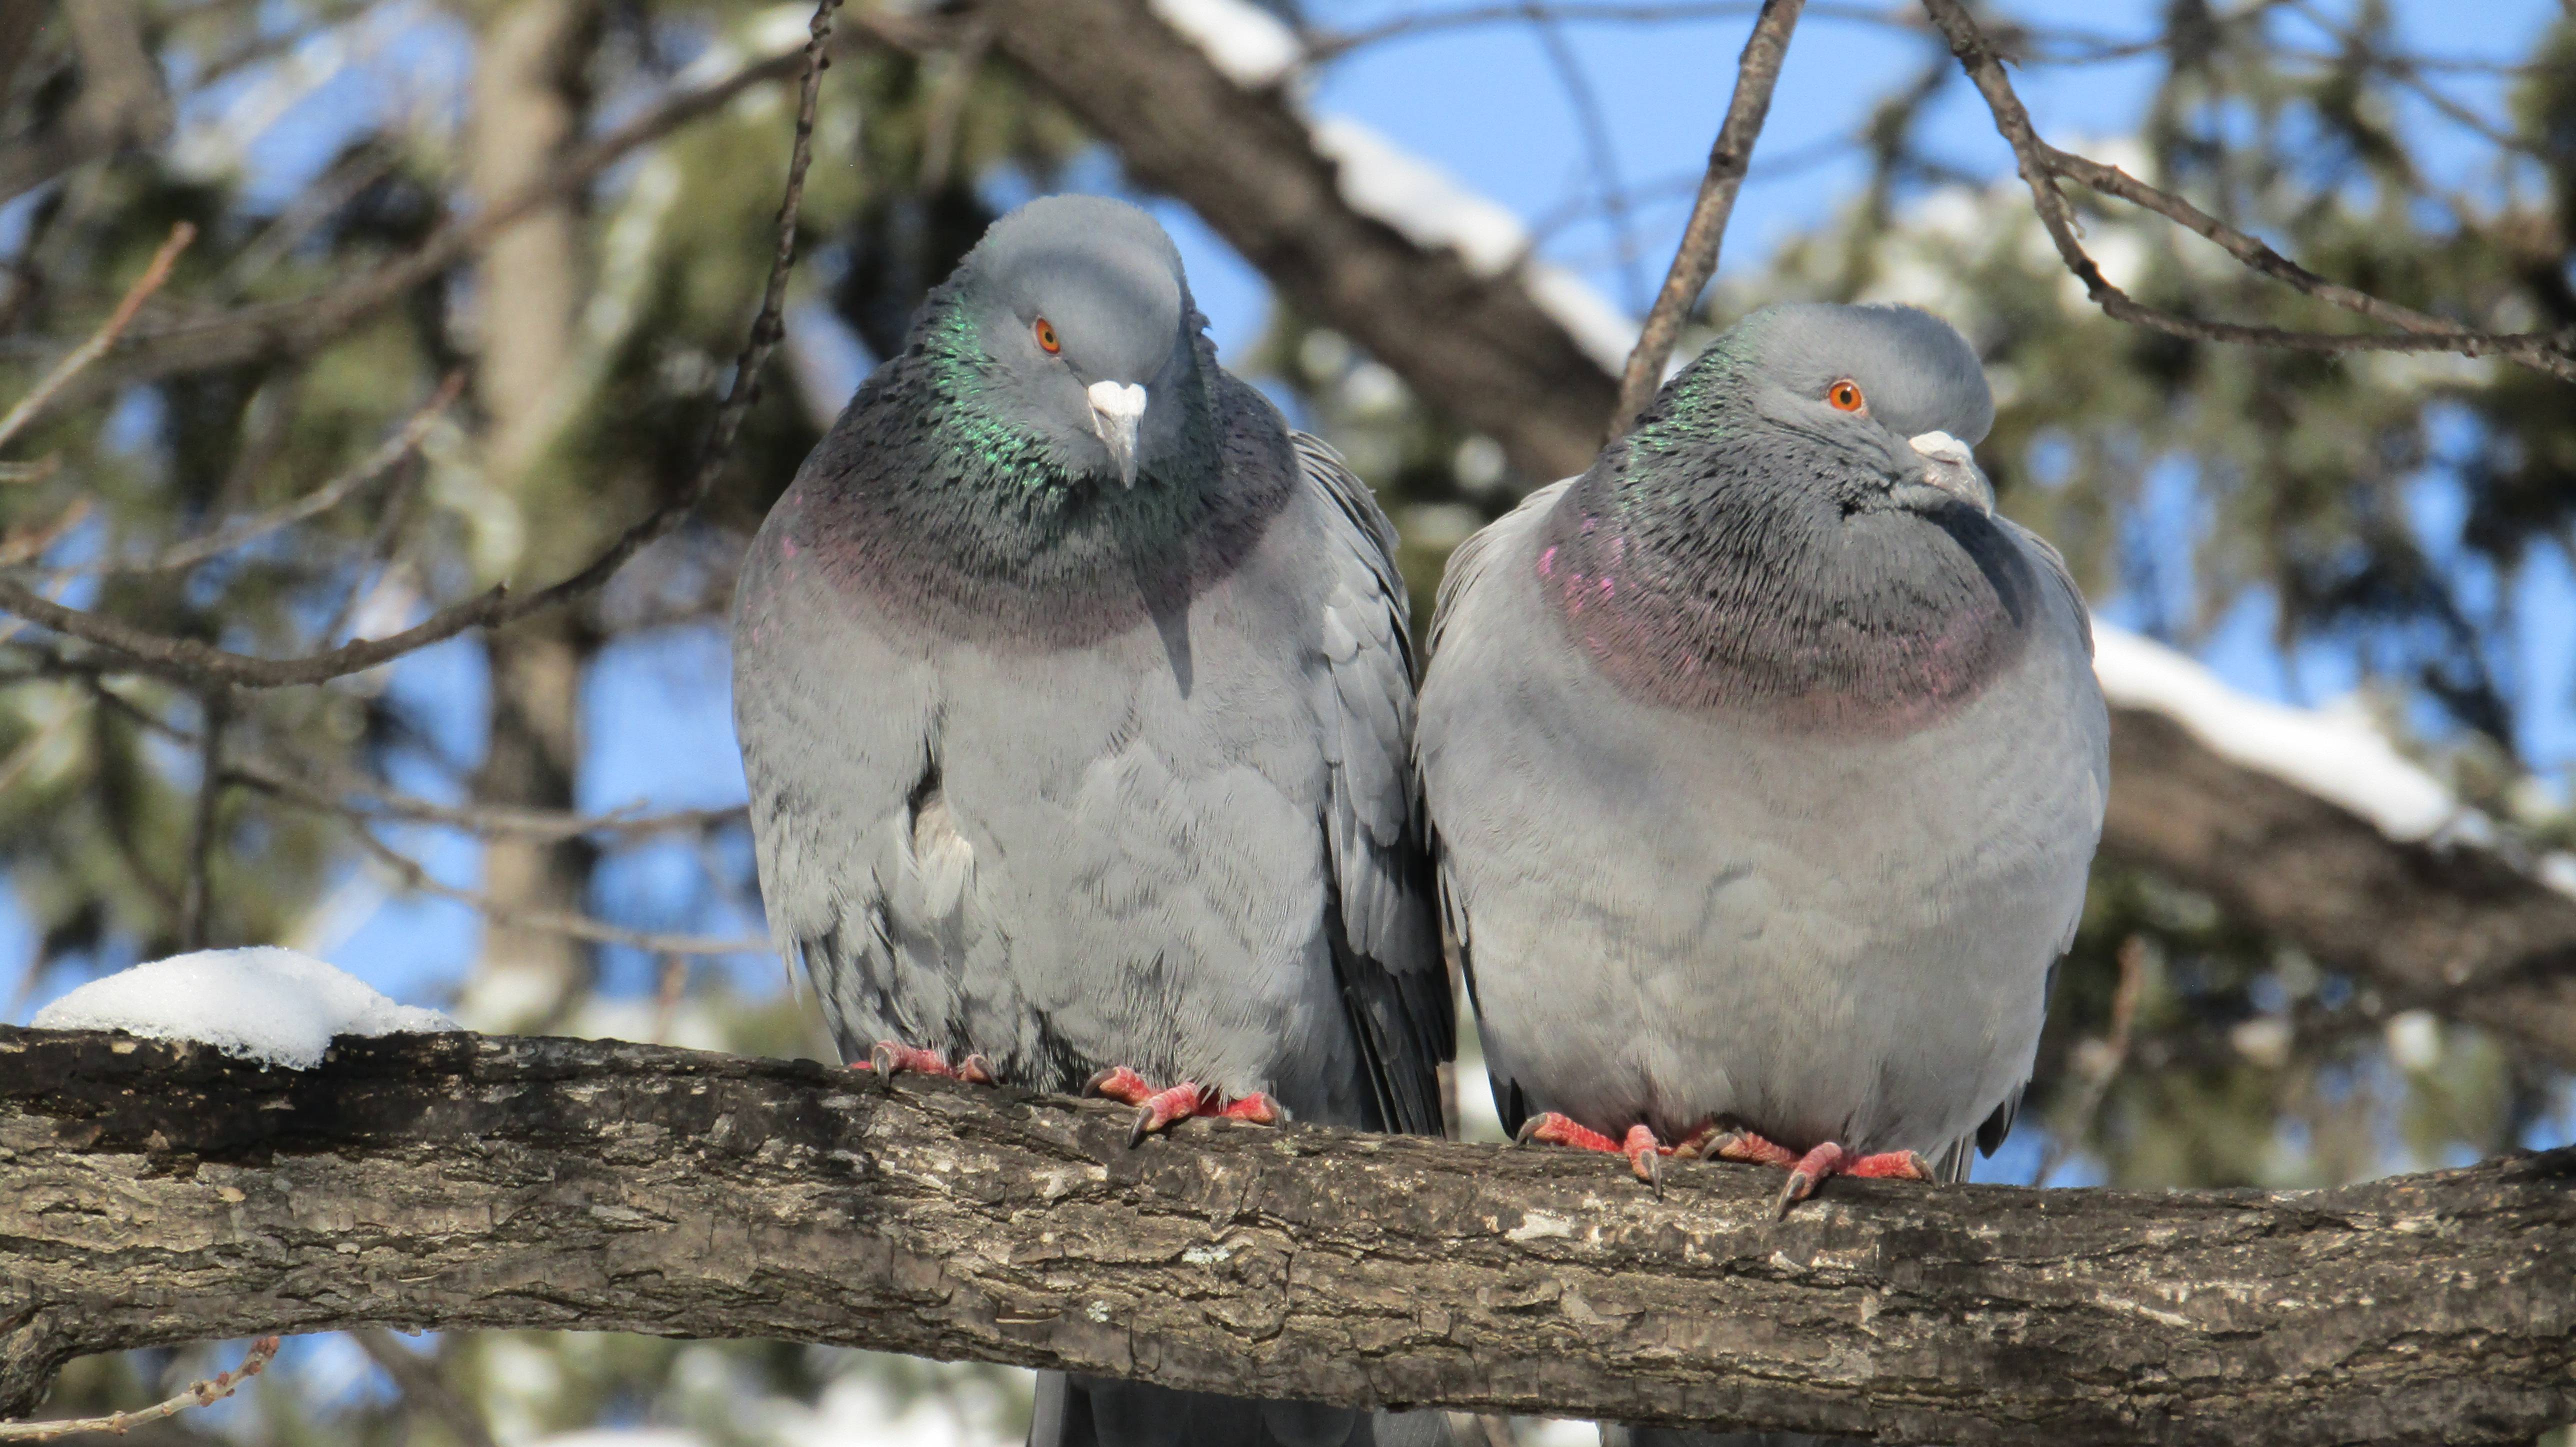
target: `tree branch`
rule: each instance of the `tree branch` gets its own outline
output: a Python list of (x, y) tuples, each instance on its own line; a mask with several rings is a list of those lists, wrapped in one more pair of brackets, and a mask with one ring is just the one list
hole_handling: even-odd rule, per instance
[(1104, 1105), (909, 1079), (891, 1096), (840, 1069), (613, 1043), (459, 1035), (342, 1042), (315, 1072), (264, 1070), (205, 1050), (96, 1034), (0, 1030), (0, 1410), (20, 1410), (71, 1354), (267, 1331), (529, 1327), (778, 1338), (1075, 1369), (1227, 1392), (1971, 1443), (2456, 1443), (2519, 1440), (2576, 1415), (2576, 1150), (2326, 1192), (2141, 1194), (1843, 1181), (1782, 1225), (1766, 1219), (1774, 1181), (1759, 1168), (1704, 1164), (1678, 1171), (1661, 1197), (1582, 1154), (1208, 1122), (1130, 1151), (1124, 1113)]
[[(503, 585), (442, 610), (416, 626), (383, 639), (362, 640), (302, 657), (268, 659), (238, 654), (189, 639), (156, 634), (115, 619), (62, 606), (7, 578), (0, 578), (0, 607), (57, 632), (112, 650), (139, 668), (177, 679), (201, 690), (227, 685), (259, 688), (315, 684), (369, 669), (479, 627), (499, 627), (576, 600), (600, 588), (632, 556), (694, 513), (721, 475), (744, 417), (758, 392), (758, 376), (783, 333), (784, 289), (794, 257), (796, 231), (832, 20), (841, 0), (819, 0), (801, 58), (804, 66), (790, 166), (777, 221), (774, 253), (761, 304), (689, 486), (625, 531), (584, 568), (534, 593), (514, 598)], [(491, 215), (512, 215), (537, 203), (543, 182), (492, 209)], [(576, 151), (554, 174), (580, 170), (608, 141), (604, 138)], [(631, 133), (655, 112), (615, 133)], [(438, 249), (434, 241), (413, 259)]]
[(450, 220), (413, 251), (355, 279), (306, 297), (243, 308), (133, 336), (111, 361), (66, 393), (66, 406), (86, 403), (125, 387), (170, 376), (301, 356), (326, 345), (439, 275), (529, 213), (589, 183), (629, 153), (720, 109), (746, 89), (797, 74), (808, 58), (800, 49), (757, 60), (710, 84), (669, 96), (627, 121), (570, 150), (560, 162), (519, 190), (466, 217)]
[(197, 232), (193, 224), (183, 221), (175, 224), (170, 234), (105, 321), (91, 337), (65, 355), (47, 375), (0, 418), (0, 444), (5, 444), (37, 416), (68, 384), (114, 345), (148, 298), (166, 282), (178, 257), (193, 241)]
[(2381, 991), (2385, 1014), (2418, 1007), (2474, 1024), (2559, 1066), (2576, 1066), (2576, 899), (2550, 886), (2513, 858), (2479, 843), (2392, 840), (2373, 823), (2269, 774), (2226, 759), (2174, 719), (2145, 707), (2113, 707), (2110, 793), (2105, 819), (2103, 851), (2209, 895), (2237, 917), (2297, 943), (2322, 963), (2347, 971)]
[(1776, 80), (1805, 0), (1766, 0), (1739, 58), (1738, 76), (1726, 116), (1710, 152), (1705, 173), (1673, 262), (1626, 364), (1609, 436), (1624, 434), (1656, 394), (1682, 322), (1717, 268), (1724, 231), (1766, 118)]
[(144, 558), (102, 560), (56, 569), (55, 577), (179, 571), (255, 542), (273, 532), (328, 511), (391, 470), (420, 447), (429, 432), (462, 390), (465, 375), (461, 370), (450, 374), (422, 408), (358, 463), (297, 500), (219, 525), (199, 536), (175, 542)]
[[(2560, 378), (2576, 381), (2576, 357), (2566, 338), (2549, 333), (2484, 333), (2341, 286), (2300, 267), (2253, 237), (2229, 227), (2180, 198), (2109, 167), (2057, 149), (2040, 140), (1996, 53), (1961, 0), (1923, 0), (1927, 12), (1986, 101), (1999, 133), (2011, 145), (2040, 219), (2062, 260), (2106, 315), (2186, 338), (2327, 353), (2363, 351), (2445, 351), (2467, 356), (2497, 355)], [(2399, 333), (2324, 333), (2198, 320), (2142, 305), (2106, 279), (2080, 243), (2072, 210), (2054, 183), (2061, 176), (2154, 211), (2221, 246), (2249, 269), (2360, 316), (2400, 327)]]

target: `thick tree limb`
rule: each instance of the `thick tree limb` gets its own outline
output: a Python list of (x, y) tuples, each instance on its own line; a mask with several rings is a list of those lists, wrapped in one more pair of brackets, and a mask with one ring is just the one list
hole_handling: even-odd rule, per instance
[(2470, 1022), (2561, 1066), (2576, 1065), (2576, 902), (2494, 850), (2477, 844), (2393, 841), (2370, 822), (2275, 777), (2227, 760), (2162, 713), (2124, 706), (2113, 710), (2112, 779), (2103, 844), (2105, 852), (2200, 890), (2240, 917), (2297, 943), (2325, 964), (2349, 971), (2384, 994), (2387, 1012), (2419, 1007)]
[(1662, 1198), (1588, 1155), (1204, 1122), (1129, 1151), (1122, 1110), (909, 1079), (893, 1096), (839, 1069), (611, 1043), (461, 1035), (346, 1042), (315, 1072), (263, 1071), (203, 1050), (93, 1034), (0, 1030), (0, 1408), (17, 1412), (68, 1355), (212, 1337), (373, 1327), (545, 1327), (795, 1339), (1086, 1370), (1263, 1395), (1829, 1431), (1915, 1443), (2458, 1443), (2521, 1440), (2576, 1413), (2576, 1150), (2329, 1192), (2150, 1195), (1841, 1181), (1782, 1225), (1766, 1219), (1775, 1181), (1763, 1169), (1709, 1164), (1678, 1170)]
[(1614, 383), (1522, 286), (1518, 271), (1481, 276), (1451, 251), (1428, 251), (1351, 205), (1336, 187), (1335, 170), (1279, 88), (1251, 92), (1234, 85), (1197, 47), (1154, 17), (1142, 0), (984, 0), (977, 9), (997, 19), (996, 44), (1038, 84), (1111, 143), (1137, 181), (1183, 199), (1294, 304), (1345, 333), (1465, 425), (1491, 434), (1526, 474), (1547, 479), (1579, 472), (1589, 464), (1615, 400)]

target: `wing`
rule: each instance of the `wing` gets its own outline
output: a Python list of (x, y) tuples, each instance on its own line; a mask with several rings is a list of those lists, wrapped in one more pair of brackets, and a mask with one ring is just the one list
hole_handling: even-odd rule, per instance
[(1322, 620), (1328, 696), (1318, 701), (1331, 777), (1326, 829), (1339, 926), (1334, 957), (1342, 993), (1387, 1128), (1408, 1133), (1445, 1133), (1438, 1066), (1454, 1054), (1454, 1015), (1430, 897), (1430, 868), (1420, 791), (1409, 755), (1415, 682), (1406, 588), (1395, 561), (1396, 535), (1368, 490), (1327, 445), (1302, 433), (1290, 434), (1302, 477), (1326, 500), (1328, 589)]
[(2053, 581), (2062, 601), (2069, 606), (2081, 635), (2087, 658), (2093, 656), (2094, 648), (2088, 606), (2061, 553), (2043, 536), (1997, 513), (1993, 519), (2007, 535), (2020, 543)]
[[(1429, 638), (1434, 657), (1439, 653), (1445, 632), (1463, 601), (1484, 581), (1490, 560), (1502, 539), (1535, 525), (1575, 478), (1566, 478), (1533, 491), (1506, 515), (1474, 534), (1450, 553), (1438, 592)], [(1458, 958), (1471, 1009), (1482, 1019), (1476, 997), (1471, 918), (1442, 850), (1435, 820), (1429, 832), (1442, 923)], [(1489, 1082), (1504, 1131), (1516, 1133), (1527, 1111), (1518, 1084), (1489, 1076)]]
[(953, 1022), (938, 1005), (936, 980), (916, 981), (895, 919), (935, 918), (958, 909), (971, 881), (972, 855), (939, 825), (937, 768), (930, 752), (936, 697), (927, 664), (872, 628), (855, 626), (847, 604), (821, 572), (814, 548), (793, 543), (801, 497), (791, 490), (746, 554), (733, 614), (735, 720), (745, 768), (763, 901), (775, 943), (791, 968), (803, 965), (845, 1059), (861, 1059), (880, 1038), (945, 1049)]
[[(2068, 606), (2088, 659), (2094, 651), (2088, 606), (2061, 553), (2041, 535), (1998, 514), (1994, 519), (2007, 535), (2020, 543), (2053, 583), (2061, 601)], [(2015, 1087), (1969, 1139), (1963, 1139), (1944, 1152), (1936, 1164), (1943, 1180), (1966, 1181), (1973, 1143), (1976, 1153), (1991, 1157), (2013, 1129), (2027, 1081)], [(2080, 895), (2059, 948), (2060, 959), (2051, 962), (2044, 983), (2043, 1010), (2052, 999), (2064, 952), (2071, 948), (2082, 916)], [(2107, 733), (2097, 740), (2095, 768), (2098, 797), (2107, 794)], [(2097, 813), (2095, 824), (2097, 835), (2101, 821)]]

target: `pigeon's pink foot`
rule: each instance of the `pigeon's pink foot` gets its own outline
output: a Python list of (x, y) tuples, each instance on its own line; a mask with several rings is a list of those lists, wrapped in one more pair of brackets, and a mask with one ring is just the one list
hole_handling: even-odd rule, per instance
[(1129, 1146), (1140, 1144), (1147, 1136), (1166, 1131), (1180, 1121), (1196, 1116), (1227, 1118), (1275, 1126), (1286, 1114), (1264, 1092), (1255, 1092), (1228, 1102), (1217, 1092), (1186, 1081), (1159, 1091), (1130, 1067), (1118, 1066), (1098, 1071), (1086, 1085), (1086, 1092), (1138, 1107), (1130, 1135)]
[(1660, 1188), (1663, 1159), (1675, 1152), (1661, 1143), (1650, 1127), (1642, 1123), (1632, 1125), (1623, 1140), (1616, 1141), (1557, 1112), (1546, 1112), (1525, 1120), (1515, 1139), (1520, 1144), (1535, 1142), (1624, 1155), (1639, 1180)]
[(989, 1085), (995, 1083), (989, 1061), (981, 1054), (970, 1054), (959, 1065), (951, 1066), (941, 1052), (908, 1046), (892, 1041), (880, 1041), (871, 1049), (869, 1061), (855, 1063), (853, 1068), (873, 1070), (881, 1085), (890, 1090), (896, 1074), (908, 1072)]
[(1712, 1154), (1721, 1159), (1758, 1163), (1789, 1170), (1789, 1178), (1778, 1201), (1777, 1216), (1783, 1219), (1794, 1204), (1812, 1195), (1823, 1181), (1835, 1175), (1929, 1181), (1937, 1180), (1929, 1160), (1912, 1150), (1854, 1155), (1835, 1142), (1822, 1143), (1802, 1155), (1750, 1131), (1739, 1131), (1719, 1139)]

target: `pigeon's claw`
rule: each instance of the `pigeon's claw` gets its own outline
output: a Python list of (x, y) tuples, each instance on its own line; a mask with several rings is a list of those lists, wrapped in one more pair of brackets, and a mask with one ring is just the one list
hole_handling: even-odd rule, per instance
[(1212, 1103), (1194, 1083), (1184, 1082), (1167, 1089), (1152, 1093), (1137, 1104), (1137, 1112), (1131, 1128), (1128, 1144), (1132, 1148), (1140, 1144), (1150, 1135), (1165, 1131), (1179, 1121), (1201, 1113), (1204, 1107)]
[(1131, 1068), (1122, 1065), (1103, 1069), (1095, 1073), (1085, 1085), (1083, 1093), (1115, 1100), (1130, 1105), (1140, 1105), (1155, 1093), (1154, 1088)]
[(1649, 1126), (1639, 1123), (1630, 1127), (1620, 1148), (1638, 1179), (1659, 1192), (1662, 1184), (1664, 1157), (1671, 1153), (1671, 1148), (1664, 1146)]
[(1914, 1151), (1881, 1152), (1868, 1155), (1853, 1155), (1836, 1143), (1826, 1141), (1797, 1159), (1777, 1203), (1776, 1219), (1784, 1219), (1793, 1205), (1813, 1194), (1826, 1178), (1836, 1175), (1889, 1179), (1907, 1179), (1929, 1182), (1937, 1180), (1929, 1160)]
[(1227, 1103), (1216, 1113), (1222, 1117), (1264, 1125), (1275, 1125), (1286, 1118), (1286, 1112), (1262, 1091), (1253, 1093)]
[(1602, 1152), (1615, 1152), (1621, 1149), (1620, 1145), (1607, 1136), (1583, 1126), (1560, 1113), (1550, 1111), (1526, 1118), (1514, 1136), (1517, 1144), (1541, 1143)]
[(1230, 1101), (1217, 1091), (1186, 1082), (1158, 1091), (1136, 1071), (1124, 1065), (1099, 1070), (1086, 1084), (1084, 1093), (1112, 1099), (1137, 1107), (1129, 1138), (1130, 1147), (1193, 1116), (1216, 1117), (1274, 1126), (1287, 1118), (1287, 1112), (1265, 1093), (1256, 1091)]
[(1674, 1154), (1674, 1148), (1663, 1145), (1650, 1127), (1642, 1123), (1631, 1125), (1623, 1140), (1617, 1140), (1582, 1125), (1557, 1112), (1545, 1112), (1525, 1120), (1514, 1138), (1522, 1145), (1534, 1142), (1625, 1155), (1639, 1180), (1660, 1189), (1665, 1158)]
[(1800, 1162), (1800, 1153), (1785, 1148), (1753, 1132), (1739, 1130), (1716, 1138), (1713, 1149), (1707, 1149), (1705, 1153), (1717, 1159), (1768, 1165), (1793, 1170)]
[(981, 1054), (969, 1054), (961, 1065), (951, 1066), (944, 1055), (937, 1051), (908, 1046), (894, 1041), (879, 1041), (872, 1048), (869, 1059), (855, 1064), (854, 1068), (872, 1070), (883, 1088), (891, 1090), (894, 1077), (900, 1073), (909, 1072), (988, 1085), (996, 1082), (989, 1060)]

